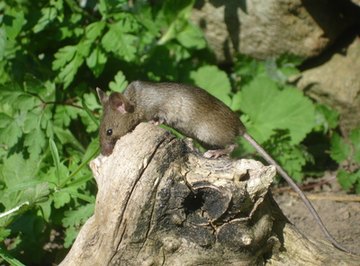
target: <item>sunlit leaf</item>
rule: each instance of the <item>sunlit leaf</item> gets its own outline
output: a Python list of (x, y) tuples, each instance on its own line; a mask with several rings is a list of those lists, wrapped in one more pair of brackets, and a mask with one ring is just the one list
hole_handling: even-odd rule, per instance
[(251, 123), (247, 125), (248, 130), (253, 134), (256, 139), (261, 142), (267, 139), (273, 134), (275, 129), (280, 129), (289, 130), (292, 144), (297, 144), (304, 139), (307, 134), (311, 131), (315, 124), (314, 116), (315, 112), (314, 106), (309, 99), (305, 97), (300, 91), (292, 87), (286, 87), (281, 90), (277, 87), (276, 83), (270, 79), (265, 78), (258, 78), (245, 85), (241, 90), (240, 105), (240, 109), (248, 115)]
[(57, 11), (56, 8), (52, 7), (45, 7), (41, 9), (41, 16), (37, 23), (33, 28), (34, 32), (37, 33), (41, 31), (50, 23), (55, 19), (57, 15)]
[(225, 103), (225, 104), (230, 105), (231, 101), (229, 96), (231, 89), (231, 85), (229, 80), (225, 72), (219, 69), (215, 66), (204, 66), (195, 71), (191, 72), (191, 77), (194, 81), (196, 85), (206, 90), (211, 94), (219, 99)]
[(127, 87), (128, 83), (125, 76), (122, 71), (118, 71), (114, 78), (114, 81), (111, 81), (109, 84), (109, 88), (113, 91), (121, 92)]
[(360, 127), (351, 131), (350, 135), (350, 139), (352, 143), (353, 147), (353, 157), (356, 162), (360, 164)]
[(345, 142), (343, 138), (342, 138), (336, 133), (334, 133), (331, 139), (331, 147), (330, 154), (331, 158), (340, 163), (348, 158), (348, 157), (350, 153), (350, 146)]

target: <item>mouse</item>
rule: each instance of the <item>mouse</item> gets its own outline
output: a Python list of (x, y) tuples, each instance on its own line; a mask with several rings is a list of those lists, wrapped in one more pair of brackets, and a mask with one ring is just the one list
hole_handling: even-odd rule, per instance
[(101, 154), (107, 157), (111, 154), (118, 139), (130, 132), (141, 122), (149, 121), (158, 124), (164, 124), (177, 130), (186, 136), (196, 140), (208, 151), (203, 154), (208, 158), (214, 158), (231, 153), (236, 146), (236, 138), (241, 136), (254, 148), (267, 163), (275, 166), (278, 173), (300, 197), (331, 244), (342, 251), (350, 252), (337, 242), (327, 229), (310, 201), (289, 175), (247, 131), (244, 125), (239, 118), (229, 107), (202, 88), (186, 84), (171, 82), (132, 81), (122, 93), (114, 92), (108, 96), (101, 88), (96, 88), (99, 99), (103, 108), (103, 114), (100, 125), (99, 131)]

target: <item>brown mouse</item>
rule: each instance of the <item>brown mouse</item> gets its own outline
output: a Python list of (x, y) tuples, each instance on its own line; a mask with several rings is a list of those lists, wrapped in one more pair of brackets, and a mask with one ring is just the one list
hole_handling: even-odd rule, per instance
[(165, 124), (198, 141), (206, 148), (215, 150), (210, 150), (203, 155), (207, 157), (216, 157), (222, 154), (231, 152), (235, 146), (235, 141), (238, 136), (244, 137), (259, 153), (268, 163), (275, 166), (278, 172), (299, 195), (330, 242), (339, 249), (348, 252), (329, 233), (318, 214), (309, 200), (288, 174), (281, 167), (247, 132), (245, 127), (238, 117), (230, 108), (201, 88), (177, 83), (157, 83), (138, 81), (131, 82), (122, 94), (115, 92), (108, 96), (100, 88), (96, 89), (104, 110), (104, 114), (100, 126), (100, 137), (101, 153), (106, 156), (111, 154), (117, 140), (132, 130), (140, 123), (144, 121), (153, 121)]

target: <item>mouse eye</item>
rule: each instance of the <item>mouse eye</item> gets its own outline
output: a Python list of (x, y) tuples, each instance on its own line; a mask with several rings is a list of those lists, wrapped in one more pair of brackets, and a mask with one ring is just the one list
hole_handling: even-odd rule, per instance
[(106, 134), (107, 136), (111, 136), (113, 132), (112, 129), (108, 129), (106, 132)]

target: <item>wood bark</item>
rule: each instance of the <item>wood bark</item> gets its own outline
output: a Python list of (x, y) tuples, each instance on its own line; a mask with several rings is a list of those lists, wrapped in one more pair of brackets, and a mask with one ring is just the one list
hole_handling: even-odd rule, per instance
[[(303, 235), (286, 219), (273, 199), (269, 190), (276, 173), (274, 166), (265, 166), (258, 161), (242, 159), (236, 160), (228, 158), (206, 159), (189, 145), (188, 141), (179, 140), (165, 130), (154, 125), (142, 123), (135, 130), (118, 141), (112, 155), (108, 157), (99, 157), (92, 161), (90, 165), (98, 186), (98, 190), (94, 215), (85, 223), (71, 249), (61, 265), (226, 265), (358, 265), (360, 257), (339, 251), (327, 243), (315, 241)], [(311, 235), (310, 228), (306, 235)]]

